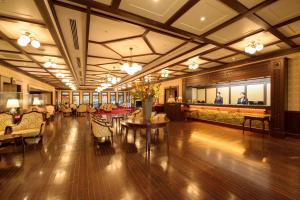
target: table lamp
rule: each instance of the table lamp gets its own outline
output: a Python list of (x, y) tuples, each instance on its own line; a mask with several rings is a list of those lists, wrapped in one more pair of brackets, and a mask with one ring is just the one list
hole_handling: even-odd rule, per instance
[(10, 109), (10, 113), (12, 114), (16, 114), (17, 113), (16, 108), (17, 108), (21, 107), (19, 106), (19, 102), (18, 99), (8, 99), (6, 106), (6, 107)]

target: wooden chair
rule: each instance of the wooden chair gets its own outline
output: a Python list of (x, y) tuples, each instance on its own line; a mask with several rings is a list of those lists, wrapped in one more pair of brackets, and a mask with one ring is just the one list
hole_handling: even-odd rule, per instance
[(77, 109), (77, 116), (84, 114), (82, 113), (87, 113), (87, 105), (83, 104), (80, 104), (78, 108)]

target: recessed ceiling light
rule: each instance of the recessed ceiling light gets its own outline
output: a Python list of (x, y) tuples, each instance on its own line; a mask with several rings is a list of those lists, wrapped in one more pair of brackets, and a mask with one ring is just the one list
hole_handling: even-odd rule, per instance
[(200, 19), (202, 21), (204, 21), (206, 19), (203, 15)]

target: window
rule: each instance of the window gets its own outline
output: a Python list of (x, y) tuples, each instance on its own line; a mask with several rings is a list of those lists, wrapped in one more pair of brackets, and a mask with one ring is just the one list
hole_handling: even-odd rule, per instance
[(94, 92), (92, 97), (93, 99), (92, 100), (92, 104), (94, 108), (97, 107), (98, 107), (99, 103), (99, 94), (96, 92)]
[(110, 95), (110, 102), (111, 104), (115, 104), (116, 102), (116, 93), (115, 92), (111, 92)]
[(80, 93), (78, 92), (73, 92), (73, 101), (72, 99), (73, 104), (76, 104), (78, 106), (80, 103)]
[(69, 104), (70, 102), (70, 96), (69, 92), (62, 92), (61, 95), (61, 103), (64, 104)]
[(103, 92), (102, 95), (102, 104), (104, 104), (108, 103), (108, 101), (107, 92)]
[(83, 104), (89, 104), (89, 100), (90, 96), (89, 92), (83, 92)]
[(127, 103), (131, 103), (130, 100), (130, 92), (127, 92), (126, 95), (126, 101)]
[(124, 103), (124, 93), (122, 92), (118, 92), (118, 104), (121, 105)]

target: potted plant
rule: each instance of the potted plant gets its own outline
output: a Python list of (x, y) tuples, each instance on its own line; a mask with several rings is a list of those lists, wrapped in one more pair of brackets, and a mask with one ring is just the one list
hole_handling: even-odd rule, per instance
[(142, 101), (143, 109), (143, 115), (145, 120), (148, 121), (150, 120), (151, 116), (152, 109), (152, 105), (154, 100), (159, 98), (160, 90), (160, 84), (156, 84), (148, 82), (142, 84), (138, 82), (136, 83), (132, 93), (133, 99), (138, 100), (138, 99)]

